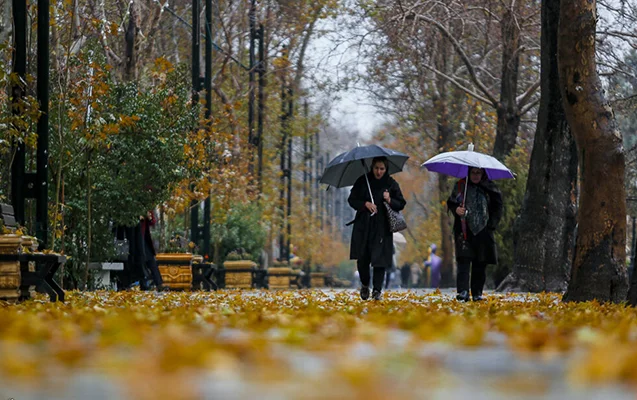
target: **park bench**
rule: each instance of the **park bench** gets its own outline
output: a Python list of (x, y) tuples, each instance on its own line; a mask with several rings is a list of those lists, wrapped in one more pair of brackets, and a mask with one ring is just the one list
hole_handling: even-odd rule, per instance
[[(19, 262), (20, 266), (20, 300), (25, 300), (30, 298), (30, 294), (29, 287), (34, 286), (38, 292), (49, 294), (50, 302), (60, 301), (64, 302), (64, 292), (54, 279), (54, 275), (58, 270), (66, 261), (66, 257), (62, 255), (54, 253), (50, 254), (38, 253), (22, 253), (18, 254), (0, 254), (0, 261), (13, 262)], [(4, 226), (12, 230), (16, 230), (18, 226), (14, 216), (14, 211), (12, 206), (7, 204), (0, 204), (0, 217), (3, 220)], [(34, 264), (35, 268), (29, 268), (30, 263)]]
[(211, 263), (192, 263), (192, 290), (204, 290), (208, 291), (213, 290), (217, 290), (218, 288), (215, 277), (216, 265)]

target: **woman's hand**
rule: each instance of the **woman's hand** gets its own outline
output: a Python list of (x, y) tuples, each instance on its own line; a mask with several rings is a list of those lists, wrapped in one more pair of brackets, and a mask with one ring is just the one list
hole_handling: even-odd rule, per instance
[(460, 206), (456, 208), (456, 214), (460, 216), (464, 216), (466, 212), (466, 209), (464, 207)]
[(387, 190), (383, 193), (383, 197), (386, 202), (389, 203), (391, 202), (391, 199), (388, 191)]
[(365, 207), (371, 212), (369, 213), (375, 214), (377, 211), (376, 205), (370, 202), (366, 202), (365, 205)]

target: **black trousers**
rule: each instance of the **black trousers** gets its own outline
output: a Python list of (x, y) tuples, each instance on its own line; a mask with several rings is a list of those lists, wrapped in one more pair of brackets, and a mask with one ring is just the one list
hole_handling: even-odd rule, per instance
[[(362, 257), (357, 260), (357, 268), (359, 273), (361, 284), (364, 286), (369, 286), (370, 282), (370, 266), (371, 262), (370, 257), (366, 255), (367, 256)], [(382, 267), (374, 267), (373, 282), (373, 288), (378, 290), (382, 290), (385, 273), (386, 268)]]
[(458, 262), (457, 269), (457, 289), (458, 293), (471, 290), (472, 296), (477, 296), (482, 294), (486, 278), (486, 263), (464, 261), (462, 262)]
[(144, 255), (145, 261), (145, 265), (142, 267), (144, 278), (140, 283), (140, 289), (145, 290), (149, 290), (148, 280), (150, 279), (154, 283), (155, 287), (159, 289), (163, 286), (163, 280), (160, 273), (156, 259), (152, 251), (149, 246), (149, 244), (144, 241), (145, 251)]

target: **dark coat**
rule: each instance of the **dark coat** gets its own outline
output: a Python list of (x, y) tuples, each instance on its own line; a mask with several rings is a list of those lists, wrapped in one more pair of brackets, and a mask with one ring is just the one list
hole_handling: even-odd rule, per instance
[[(462, 227), (461, 217), (456, 214), (456, 208), (462, 204), (462, 199), (465, 186), (465, 178), (456, 183), (447, 202), (448, 209), (455, 216), (453, 229), (456, 254), (456, 261), (462, 262), (474, 261), (489, 264), (497, 264), (497, 249), (494, 236), (494, 232), (502, 216), (503, 206), (502, 194), (493, 181), (486, 179), (482, 180), (478, 185), (487, 196), (489, 218), (486, 227), (475, 236), (468, 227), (466, 228), (467, 238), (465, 242)], [(474, 185), (470, 180), (468, 185)]]
[(374, 202), (377, 206), (378, 213), (372, 217), (365, 206), (365, 202), (371, 201), (368, 186), (364, 175), (358, 178), (351, 190), (348, 202), (351, 207), (356, 210), (350, 248), (350, 259), (358, 259), (368, 255), (371, 260), (371, 265), (375, 267), (391, 267), (393, 252), (393, 236), (390, 230), (383, 194), (385, 190), (389, 191), (391, 201), (390, 207), (397, 212), (405, 208), (406, 202), (397, 182), (387, 174), (377, 181), (372, 172), (367, 174), (374, 198)]

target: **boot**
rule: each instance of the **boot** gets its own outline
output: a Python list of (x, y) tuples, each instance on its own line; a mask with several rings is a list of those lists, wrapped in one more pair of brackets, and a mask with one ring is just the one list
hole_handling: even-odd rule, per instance
[(466, 290), (463, 291), (457, 294), (456, 299), (459, 301), (468, 302), (470, 299), (469, 292)]
[(369, 286), (362, 286), (360, 290), (360, 296), (362, 300), (368, 300), (370, 295), (370, 293)]

